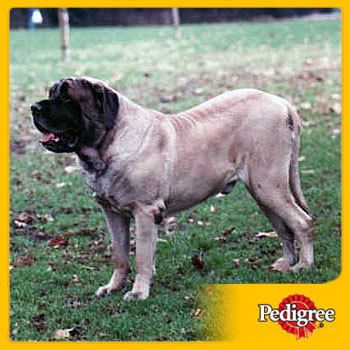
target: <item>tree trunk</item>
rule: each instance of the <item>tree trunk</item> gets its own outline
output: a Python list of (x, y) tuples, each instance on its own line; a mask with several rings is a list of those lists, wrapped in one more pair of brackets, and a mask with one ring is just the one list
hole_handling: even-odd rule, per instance
[(58, 12), (59, 25), (61, 33), (61, 49), (62, 61), (65, 62), (69, 60), (70, 54), (70, 49), (69, 32), (70, 28), (69, 23), (69, 16), (67, 8), (60, 8), (59, 7)]
[(178, 38), (180, 34), (180, 21), (179, 8), (171, 8), (172, 20), (173, 20), (174, 28), (174, 32), (175, 38)]

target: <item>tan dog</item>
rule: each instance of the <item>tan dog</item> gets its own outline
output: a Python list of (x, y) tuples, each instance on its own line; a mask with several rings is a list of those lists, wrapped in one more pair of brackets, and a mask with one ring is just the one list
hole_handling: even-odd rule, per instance
[[(219, 192), (229, 193), (237, 181), (243, 182), (269, 219), (282, 240), (283, 256), (273, 264), (273, 269), (281, 271), (297, 271), (302, 268), (309, 268), (313, 262), (313, 249), (312, 220), (300, 187), (298, 164), (300, 120), (295, 110), (284, 99), (258, 90), (244, 89), (228, 92), (187, 111), (173, 115), (167, 115), (141, 107), (115, 91), (100, 81), (90, 78), (64, 78), (52, 87), (48, 99), (32, 105), (34, 123), (43, 134), (42, 144), (48, 149), (55, 152), (76, 152), (85, 178), (103, 209), (110, 230), (115, 268), (110, 282), (95, 293), (99, 296), (124, 288), (129, 271), (129, 220), (134, 217), (137, 232), (136, 253), (137, 274), (132, 290), (126, 294), (125, 298), (147, 299), (154, 270), (154, 255), (156, 246), (158, 226), (164, 216), (189, 208)], [(292, 267), (296, 259), (294, 240), (300, 241), (300, 261)]]

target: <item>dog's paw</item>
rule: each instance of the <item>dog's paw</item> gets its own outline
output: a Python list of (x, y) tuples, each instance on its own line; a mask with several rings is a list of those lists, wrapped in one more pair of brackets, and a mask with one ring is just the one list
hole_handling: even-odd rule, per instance
[(290, 271), (291, 270), (291, 266), (289, 261), (287, 259), (281, 258), (280, 258), (271, 265), (271, 270), (274, 271), (285, 273)]
[(109, 284), (107, 284), (107, 285), (99, 287), (95, 293), (95, 294), (97, 297), (101, 297), (109, 295), (117, 291), (119, 289), (114, 287)]
[(290, 270), (295, 273), (300, 272), (301, 270), (305, 270), (303, 271), (310, 269), (310, 268), (312, 264), (306, 263), (298, 262), (296, 265), (292, 266)]
[(132, 291), (130, 291), (126, 293), (123, 298), (125, 300), (144, 300), (148, 298), (149, 297), (149, 293), (140, 291), (136, 292)]

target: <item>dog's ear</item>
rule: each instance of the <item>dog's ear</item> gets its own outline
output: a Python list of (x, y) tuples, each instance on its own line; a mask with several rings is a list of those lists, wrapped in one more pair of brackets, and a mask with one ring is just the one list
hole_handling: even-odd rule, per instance
[(102, 123), (107, 129), (111, 129), (114, 125), (118, 114), (119, 106), (119, 102), (118, 95), (114, 91), (107, 87), (99, 83), (94, 83), (92, 86), (94, 98), (102, 113)]
[(53, 84), (49, 90), (48, 94), (50, 98), (59, 93), (61, 95), (68, 95), (68, 92), (71, 84), (73, 80), (72, 78), (63, 78)]
[(59, 82), (55, 82), (49, 89), (48, 94), (49, 98), (53, 97), (53, 95), (57, 92), (59, 84), (61, 83)]
[(72, 80), (68, 78), (69, 79), (61, 79), (60, 82), (60, 96), (65, 98), (69, 97), (69, 92), (72, 81)]
[(118, 95), (114, 92), (111, 90), (107, 88), (105, 88), (103, 106), (103, 121), (105, 125), (108, 129), (113, 127), (118, 114), (119, 106), (119, 102)]

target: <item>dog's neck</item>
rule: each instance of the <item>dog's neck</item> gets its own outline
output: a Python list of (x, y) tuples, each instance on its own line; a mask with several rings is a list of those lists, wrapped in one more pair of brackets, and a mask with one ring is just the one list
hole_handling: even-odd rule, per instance
[(113, 140), (115, 132), (116, 126), (115, 126), (110, 130), (106, 130), (100, 139), (93, 145), (85, 145), (79, 148), (76, 152), (78, 156), (80, 163), (84, 170), (91, 173), (95, 173), (96, 176), (100, 176), (104, 173), (107, 168), (107, 164), (103, 157), (105, 153), (106, 149), (106, 145), (109, 145)]
[(161, 113), (154, 111), (151, 113), (135, 103), (132, 102), (122, 95), (119, 95), (119, 104), (120, 102), (119, 112), (116, 124), (112, 129), (107, 132), (99, 142), (98, 146), (93, 145), (87, 146), (83, 146), (76, 152), (79, 158), (80, 163), (84, 170), (90, 173), (94, 173), (98, 177), (105, 173), (109, 165), (108, 159), (112, 158), (120, 164), (126, 159), (130, 159), (141, 147), (147, 133), (154, 121), (151, 115), (161, 115)]
[(153, 126), (159, 123), (156, 116), (160, 117), (161, 113), (152, 110), (146, 109), (131, 101), (123, 95), (119, 94), (119, 111), (115, 131), (113, 134), (113, 140), (107, 144), (110, 146), (102, 152), (107, 158), (111, 157), (119, 163), (123, 163), (127, 159), (131, 159), (142, 149), (142, 145)]
[(102, 175), (108, 166), (106, 164), (102, 158), (100, 153), (96, 148), (88, 146), (83, 146), (76, 152), (80, 161), (80, 163), (84, 169), (85, 170), (89, 172), (94, 172), (98, 176)]

